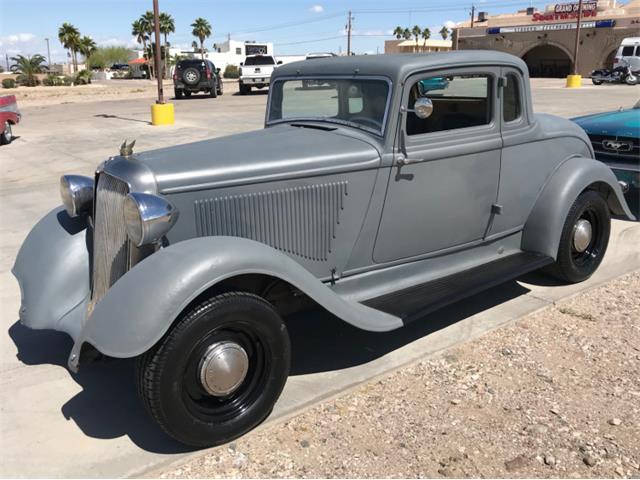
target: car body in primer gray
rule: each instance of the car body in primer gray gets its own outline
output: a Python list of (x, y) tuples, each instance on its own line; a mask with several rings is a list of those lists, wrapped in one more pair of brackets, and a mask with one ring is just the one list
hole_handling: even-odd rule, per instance
[[(610, 212), (632, 218), (612, 171), (594, 158), (588, 136), (571, 121), (533, 113), (526, 65), (516, 57), (487, 50), (423, 55), (337, 57), (283, 65), (272, 75), (265, 125), (262, 130), (134, 154), (127, 149), (99, 165), (94, 178), (62, 177), (63, 206), (50, 212), (29, 232), (12, 269), (22, 288), (21, 322), (30, 328), (66, 331), (75, 341), (68, 363), (74, 372), (90, 350), (117, 358), (140, 357), (143, 400), (154, 417), (171, 436), (191, 445), (218, 444), (243, 434), (266, 417), (284, 385), (289, 367), (289, 342), (283, 315), (314, 304), (359, 328), (372, 331), (394, 330), (436, 308), (542, 266), (568, 282), (584, 280), (595, 271), (607, 247)], [(165, 383), (178, 382), (190, 396), (188, 403), (166, 392)], [(184, 422), (198, 426), (184, 431)]]

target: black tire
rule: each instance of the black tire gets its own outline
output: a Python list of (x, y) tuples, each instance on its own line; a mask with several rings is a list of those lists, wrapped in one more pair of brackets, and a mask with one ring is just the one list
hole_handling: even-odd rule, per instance
[[(584, 191), (575, 201), (570, 209), (563, 227), (556, 262), (547, 269), (548, 273), (568, 283), (577, 283), (588, 279), (596, 270), (600, 264), (606, 252), (610, 234), (610, 213), (607, 203), (599, 193), (594, 191)], [(587, 220), (591, 226), (592, 234), (587, 246), (583, 251), (577, 250), (574, 240), (574, 232), (580, 220)]]
[(218, 93), (217, 92), (217, 86), (214, 86), (214, 87), (210, 89), (209, 94), (211, 98), (217, 98)]
[(636, 85), (638, 82), (638, 78), (636, 75), (632, 74), (625, 77), (625, 80), (624, 80), (627, 85)]
[(601, 80), (597, 80), (592, 78), (592, 80), (591, 78), (593, 84), (596, 85), (601, 85), (603, 82)]
[[(290, 368), (290, 344), (286, 326), (271, 304), (256, 295), (242, 292), (231, 292), (215, 296), (185, 312), (159, 343), (138, 359), (137, 377), (140, 396), (149, 413), (170, 436), (182, 443), (198, 447), (218, 445), (232, 440), (246, 433), (262, 422), (270, 413), (286, 382)], [(237, 389), (226, 396), (214, 396), (206, 391), (199, 377), (203, 357), (212, 346), (226, 341), (233, 341), (245, 350), (249, 361), (246, 375)]]
[(201, 76), (201, 72), (196, 68), (191, 67), (184, 70), (182, 74), (182, 81), (189, 85), (196, 85), (200, 82)]
[(251, 87), (241, 83), (239, 87), (239, 91), (240, 95), (245, 95), (251, 92)]
[(174, 95), (176, 99), (181, 99), (183, 96), (183, 91), (180, 89), (176, 89), (178, 88), (174, 89)]
[(10, 144), (13, 139), (12, 128), (11, 124), (7, 121), (6, 121), (3, 126), (2, 132), (0, 134), (0, 145), (3, 145)]
[(191, 96), (192, 92), (188, 90), (183, 90), (183, 92), (184, 96), (188, 98), (189, 97)]

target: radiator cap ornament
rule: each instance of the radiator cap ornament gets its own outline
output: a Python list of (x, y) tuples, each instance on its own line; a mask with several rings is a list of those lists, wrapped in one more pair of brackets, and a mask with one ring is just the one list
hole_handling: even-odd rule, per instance
[(133, 140), (131, 143), (127, 144), (126, 138), (121, 145), (120, 148), (120, 155), (124, 157), (129, 157), (131, 156), (133, 152), (133, 148), (137, 140)]

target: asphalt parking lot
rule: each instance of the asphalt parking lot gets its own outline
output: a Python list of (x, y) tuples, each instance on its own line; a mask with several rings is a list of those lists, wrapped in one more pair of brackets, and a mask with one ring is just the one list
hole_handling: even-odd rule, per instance
[[(176, 125), (165, 127), (151, 127), (149, 107), (154, 98), (146, 97), (89, 101), (21, 107), (25, 120), (13, 131), (18, 138), (10, 146), (0, 148), (0, 197), (4, 206), (0, 244), (0, 300), (2, 307), (0, 374), (0, 476), (107, 476), (114, 477), (140, 474), (191, 452), (167, 439), (146, 416), (136, 397), (130, 361), (102, 362), (73, 375), (64, 368), (71, 343), (63, 333), (30, 331), (18, 324), (19, 289), (10, 272), (18, 248), (34, 222), (59, 203), (58, 178), (63, 173), (91, 175), (97, 163), (116, 153), (123, 139), (136, 140), (136, 152), (262, 128), (267, 97), (265, 91), (246, 96), (235, 95), (235, 84), (229, 84), (223, 96), (216, 99), (197, 97), (175, 101)], [(590, 281), (574, 286), (554, 286), (534, 275), (496, 288), (427, 317), (420, 326), (380, 336), (351, 329), (318, 312), (308, 318), (308, 330), (295, 332), (304, 346), (305, 355), (294, 356), (294, 372), (270, 421), (280, 420), (324, 399), (417, 359), (465, 341), (572, 294), (640, 268), (640, 224), (617, 220), (612, 224), (612, 240), (603, 265)], [(535, 110), (567, 117), (630, 106), (639, 98), (640, 86), (587, 86), (578, 90), (563, 89), (561, 80), (535, 80), (533, 96)], [(328, 325), (332, 335), (322, 334)], [(306, 334), (313, 329), (313, 341)]]

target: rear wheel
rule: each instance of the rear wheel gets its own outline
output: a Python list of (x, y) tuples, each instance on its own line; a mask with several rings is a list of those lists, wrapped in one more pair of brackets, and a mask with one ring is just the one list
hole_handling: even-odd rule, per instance
[(251, 92), (251, 87), (247, 85), (241, 83), (239, 87), (239, 92), (241, 95), (245, 95)]
[(178, 99), (182, 98), (183, 94), (183, 91), (180, 89), (174, 89), (174, 95), (176, 99)]
[(557, 278), (570, 283), (576, 283), (588, 279), (596, 270), (604, 257), (608, 244), (610, 232), (610, 213), (607, 203), (600, 194), (594, 191), (584, 191), (575, 201), (567, 215), (561, 236), (556, 262), (550, 266), (547, 271)]
[(184, 90), (183, 93), (185, 97), (190, 97), (192, 93), (192, 92), (188, 90)]
[(286, 326), (271, 304), (256, 295), (242, 292), (232, 292), (215, 296), (186, 312), (154, 348), (138, 359), (138, 382), (140, 395), (150, 414), (169, 435), (182, 443), (200, 447), (222, 444), (242, 435), (261, 423), (271, 411), (285, 384), (290, 369), (290, 346)]
[(598, 80), (593, 78), (591, 79), (593, 84), (596, 85), (601, 85), (603, 82), (600, 80)]
[(209, 92), (210, 97), (215, 98), (217, 98), (218, 93), (217, 92), (217, 86), (212, 87)]
[(12, 129), (11, 124), (7, 121), (5, 121), (2, 132), (0, 135), (0, 144), (9, 144), (13, 140)]
[(182, 81), (188, 85), (197, 85), (201, 78), (201, 72), (196, 68), (191, 67), (184, 70), (182, 74)]

